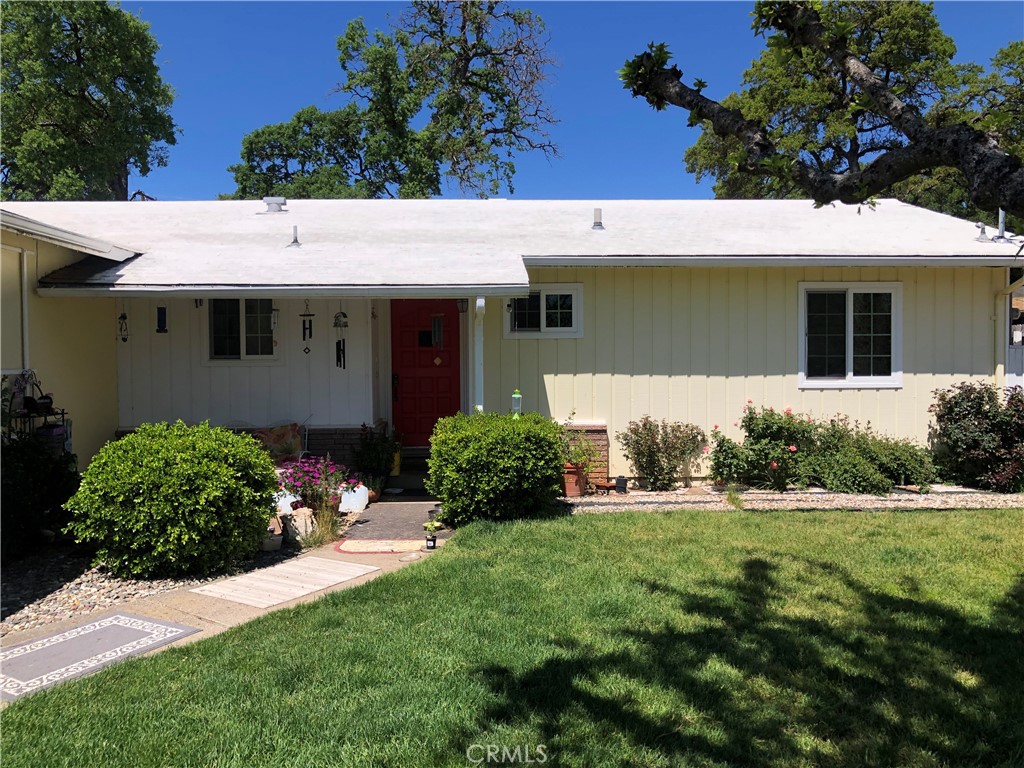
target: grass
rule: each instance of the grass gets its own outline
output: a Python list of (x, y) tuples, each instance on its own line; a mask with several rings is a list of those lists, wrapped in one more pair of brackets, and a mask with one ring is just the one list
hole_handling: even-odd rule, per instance
[(441, 552), (422, 563), (307, 605), (281, 611), (199, 643), (128, 662), (14, 703), (2, 713), (3, 766), (50, 766), (465, 766), (470, 745), (544, 746), (548, 765), (719, 766), (1007, 766), (1024, 764), (1024, 582), (1022, 548), (1024, 510), (971, 512), (831, 513), (674, 512), (579, 517), (534, 523), (478, 524), (460, 531)]

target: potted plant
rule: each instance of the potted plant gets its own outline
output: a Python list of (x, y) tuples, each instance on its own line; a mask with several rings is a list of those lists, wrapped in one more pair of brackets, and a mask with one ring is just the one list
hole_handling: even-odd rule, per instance
[(431, 550), (436, 549), (437, 543), (437, 531), (443, 528), (443, 524), (435, 520), (431, 520), (424, 523), (423, 526), (426, 532), (426, 549)]
[(588, 475), (598, 456), (598, 450), (592, 441), (584, 434), (577, 432), (571, 435), (573, 431), (565, 426), (564, 431), (564, 460), (563, 475), (564, 495), (568, 497), (578, 497), (585, 493), (589, 483)]
[(393, 474), (400, 460), (400, 453), (401, 445), (396, 436), (387, 434), (386, 429), (374, 429), (363, 423), (360, 434), (359, 443), (354, 452), (354, 461), (360, 473), (368, 480), (367, 485), (373, 487), (369, 479), (375, 479), (380, 478), (380, 485), (383, 485), (384, 479)]

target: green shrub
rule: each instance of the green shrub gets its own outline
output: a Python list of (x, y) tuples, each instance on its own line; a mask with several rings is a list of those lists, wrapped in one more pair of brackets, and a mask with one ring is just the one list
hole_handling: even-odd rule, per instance
[(638, 421), (631, 421), (625, 431), (616, 433), (616, 438), (623, 447), (624, 454), (631, 465), (635, 476), (646, 478), (649, 490), (660, 491), (672, 490), (680, 478), (689, 479), (693, 462), (707, 443), (706, 434), (696, 425), (664, 421), (658, 422), (645, 415)]
[(831, 451), (818, 453), (806, 457), (801, 468), (805, 484), (818, 486), (834, 492), (885, 495), (891, 491), (893, 483), (856, 449), (851, 441)]
[(802, 473), (801, 466), (805, 458), (814, 449), (816, 428), (810, 419), (792, 413), (791, 408), (779, 413), (772, 408), (758, 408), (747, 405), (739, 423), (747, 436), (741, 445), (722, 436), (716, 424), (712, 433), (714, 448), (711, 455), (711, 473), (716, 482), (731, 483), (738, 482), (758, 487), (770, 488), (782, 492), (792, 484), (801, 484)]
[(54, 452), (49, 444), (33, 436), (13, 436), (4, 439), (2, 447), (2, 472), (0, 476), (0, 541), (3, 557), (19, 556), (32, 545), (39, 530), (46, 527), (57, 532), (67, 523), (67, 517), (62, 506), (77, 488), (79, 479), (75, 455)]
[(255, 438), (204, 424), (189, 427), (180, 421), (172, 425), (164, 423), (141, 425), (136, 432), (104, 446), (92, 461), (76, 494), (65, 504), (75, 517), (67, 529), (79, 540), (98, 544), (97, 560), (121, 576), (165, 576), (214, 572), (256, 552), (265, 535), (278, 483), (270, 457)]
[(725, 438), (716, 427), (712, 434), (714, 448), (711, 455), (711, 473), (716, 481), (726, 483), (738, 482), (783, 491), (791, 485), (803, 486), (814, 485), (838, 492), (885, 494), (896, 484), (915, 484), (925, 490), (934, 478), (934, 469), (927, 451), (911, 442), (876, 435), (870, 428), (851, 425), (846, 417), (837, 417), (827, 422), (818, 422), (787, 409), (783, 412), (747, 406), (740, 422), (746, 434), (743, 445)]
[(550, 513), (558, 496), (564, 461), (563, 427), (537, 413), (524, 413), (519, 419), (509, 415), (487, 413), (470, 415), (460, 414), (438, 420), (432, 435), (426, 488), (442, 501), (443, 513), (438, 518), (450, 525), (461, 525), (480, 519), (497, 520), (534, 517)]
[(964, 485), (1004, 492), (1024, 492), (1024, 391), (1019, 387), (1007, 389), (1005, 402), (994, 384), (963, 382), (948, 389), (935, 391), (936, 401), (929, 409), (934, 415), (936, 423), (931, 433), (934, 459), (942, 478)]

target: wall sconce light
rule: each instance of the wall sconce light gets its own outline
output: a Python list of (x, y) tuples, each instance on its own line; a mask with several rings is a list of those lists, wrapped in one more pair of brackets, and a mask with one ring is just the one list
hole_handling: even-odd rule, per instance
[(459, 313), (462, 314), (466, 313), (468, 309), (468, 298), (460, 298), (456, 300), (457, 309)]
[(168, 333), (167, 322), (167, 308), (164, 306), (157, 306), (157, 325), (156, 332), (159, 333), (164, 334)]
[(118, 331), (119, 337), (122, 342), (127, 342), (129, 334), (128, 329), (128, 318), (126, 313), (122, 312), (118, 318)]

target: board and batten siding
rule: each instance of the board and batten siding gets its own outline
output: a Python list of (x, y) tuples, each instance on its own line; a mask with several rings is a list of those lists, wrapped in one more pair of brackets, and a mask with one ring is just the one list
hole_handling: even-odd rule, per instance
[[(995, 365), (993, 296), (1006, 282), (1005, 270), (976, 268), (636, 268), (531, 268), (530, 283), (578, 283), (582, 285), (583, 336), (578, 339), (504, 339), (505, 300), (489, 299), (486, 316), (485, 407), (489, 410), (508, 410), (514, 388), (523, 392), (523, 407), (564, 421), (573, 411), (576, 422), (604, 422), (609, 427), (611, 474), (631, 474), (614, 434), (642, 415), (696, 424), (709, 432), (716, 423), (730, 438), (743, 438), (735, 424), (746, 402), (825, 417), (841, 414), (884, 433), (927, 443), (932, 391), (968, 379), (993, 380)], [(899, 389), (801, 390), (798, 386), (799, 283), (803, 282), (899, 282), (903, 293), (903, 386)]]
[[(312, 340), (303, 342), (300, 314), (306, 310), (304, 300), (274, 299), (274, 305), (279, 311), (276, 360), (209, 360), (208, 322), (209, 299), (198, 308), (194, 299), (164, 299), (134, 298), (117, 301), (117, 311), (128, 314), (129, 341), (117, 342), (120, 428), (131, 428), (145, 422), (183, 420), (191, 424), (207, 420), (216, 425), (265, 426), (294, 421), (316, 427), (355, 427), (372, 420), (371, 332), (370, 301), (363, 299), (329, 300), (309, 300), (309, 312), (314, 313)], [(348, 316), (349, 327), (345, 329), (347, 368), (336, 367), (334, 316), (342, 307)], [(168, 333), (156, 333), (157, 306), (166, 306)], [(308, 342), (310, 354), (302, 352)]]

